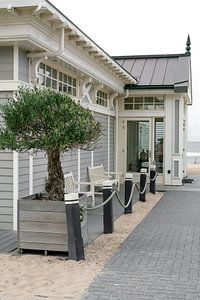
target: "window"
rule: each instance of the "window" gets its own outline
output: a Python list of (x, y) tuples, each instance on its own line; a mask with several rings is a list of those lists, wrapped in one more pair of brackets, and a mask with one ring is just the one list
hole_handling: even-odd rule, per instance
[(124, 100), (124, 110), (163, 110), (164, 108), (164, 99), (163, 97), (157, 98), (159, 97), (129, 97), (125, 99)]
[(98, 90), (97, 95), (96, 103), (102, 106), (107, 107), (108, 105), (108, 98), (107, 93), (103, 92), (100, 90)]
[(61, 72), (58, 72), (56, 69), (42, 63), (41, 63), (39, 67), (39, 84), (59, 91), (64, 92), (72, 96), (76, 96), (76, 79), (75, 79), (68, 75)]
[(164, 131), (164, 122), (163, 118), (155, 118), (154, 130), (154, 158), (157, 168), (157, 170), (160, 172), (158, 173), (163, 173), (163, 149)]

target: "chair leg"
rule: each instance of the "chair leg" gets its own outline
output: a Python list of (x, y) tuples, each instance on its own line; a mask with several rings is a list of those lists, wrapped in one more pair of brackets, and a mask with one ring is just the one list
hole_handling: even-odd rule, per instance
[(117, 189), (118, 192), (120, 192), (120, 182), (118, 182)]
[(94, 187), (92, 184), (91, 188), (92, 194), (91, 198), (92, 196), (92, 207), (96, 206), (95, 205), (95, 198)]

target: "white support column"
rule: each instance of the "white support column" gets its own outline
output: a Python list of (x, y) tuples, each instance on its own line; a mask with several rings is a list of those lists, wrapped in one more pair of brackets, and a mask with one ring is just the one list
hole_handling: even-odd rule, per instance
[(109, 175), (110, 169), (110, 117), (108, 114), (108, 165), (107, 170)]
[[(16, 230), (17, 230), (17, 206), (19, 195), (19, 154), (15, 151), (13, 151), (13, 229)], [(13, 79), (14, 81), (18, 81), (19, 65), (19, 50), (18, 45), (19, 44), (15, 43), (13, 49)]]
[(13, 151), (13, 230), (17, 230), (17, 204), (19, 196), (19, 154), (15, 151)]
[(29, 151), (29, 195), (32, 195), (33, 193), (33, 152), (31, 151)]
[(116, 105), (115, 109), (116, 113), (115, 131), (115, 172), (118, 172), (118, 132), (119, 128), (118, 123), (119, 122), (118, 115), (118, 100), (116, 100)]
[(13, 59), (14, 62), (13, 67), (13, 79), (14, 81), (18, 81), (19, 67), (19, 48), (17, 43), (14, 44)]
[[(78, 182), (80, 182), (81, 181), (80, 174), (81, 163), (80, 152), (80, 148), (78, 148)], [(80, 193), (80, 184), (78, 184), (78, 190)]]
[(91, 151), (91, 167), (95, 166), (94, 165), (94, 151)]

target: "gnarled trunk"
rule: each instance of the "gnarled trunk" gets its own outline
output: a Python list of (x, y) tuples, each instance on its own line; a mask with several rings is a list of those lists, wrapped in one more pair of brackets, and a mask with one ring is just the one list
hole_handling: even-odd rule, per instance
[(47, 150), (48, 162), (48, 180), (46, 186), (46, 191), (48, 192), (48, 196), (50, 200), (59, 201), (63, 201), (64, 199), (64, 178), (61, 164), (60, 155), (60, 151), (57, 149)]

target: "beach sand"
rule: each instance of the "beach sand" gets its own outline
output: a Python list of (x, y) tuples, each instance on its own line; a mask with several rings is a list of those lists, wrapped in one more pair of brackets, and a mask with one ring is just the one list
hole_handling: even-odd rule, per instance
[(155, 195), (148, 193), (146, 202), (137, 202), (133, 207), (133, 213), (129, 215), (123, 215), (115, 221), (113, 234), (103, 234), (98, 237), (89, 245), (85, 247), (85, 252), (86, 260), (78, 262), (66, 259), (65, 257), (57, 256), (29, 255), (31, 254), (18, 255), (15, 253), (0, 255), (0, 300), (11, 300), (15, 299), (26, 300), (49, 299), (55, 300), (68, 299), (79, 299), (95, 276), (99, 273), (107, 261), (135, 227), (140, 223), (162, 196), (162, 192)]
[(200, 175), (200, 164), (188, 164), (187, 167), (187, 174), (190, 175)]

